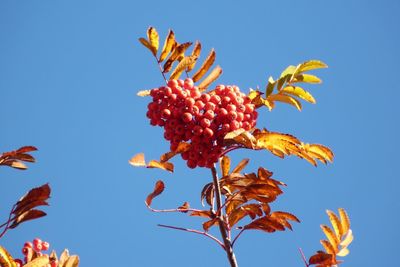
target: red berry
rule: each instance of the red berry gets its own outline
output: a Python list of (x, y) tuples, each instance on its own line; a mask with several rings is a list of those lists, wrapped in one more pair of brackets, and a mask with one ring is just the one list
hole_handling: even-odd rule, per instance
[(205, 128), (203, 132), (203, 135), (207, 138), (211, 138), (214, 134), (213, 130), (209, 128)]
[(24, 247), (30, 248), (34, 247), (33, 246), (32, 242), (28, 242), (30, 241), (24, 243)]
[(42, 249), (42, 243), (38, 243), (33, 245), (35, 246), (33, 248), (37, 253), (41, 251)]
[(211, 120), (213, 119), (215, 114), (214, 113), (212, 110), (207, 110), (204, 114), (203, 116), (208, 119)]
[(206, 93), (201, 95), (201, 100), (206, 103), (209, 102), (210, 98), (211, 98), (209, 94)]
[(236, 106), (232, 104), (228, 104), (226, 108), (228, 112), (232, 111), (236, 111)]
[(207, 118), (203, 118), (200, 123), (200, 125), (204, 128), (210, 127), (211, 123), (209, 119)]
[(184, 114), (183, 112), (182, 119), (185, 123), (188, 123), (192, 121), (193, 117), (191, 113), (187, 112), (185, 112)]
[(42, 242), (42, 250), (46, 251), (47, 250), (49, 249), (50, 245), (48, 242)]
[(194, 135), (200, 136), (203, 132), (203, 128), (200, 126), (198, 125), (193, 128)]
[(187, 166), (192, 169), (196, 168), (197, 164), (197, 162), (193, 160), (190, 160), (190, 158), (187, 162)]
[(177, 87), (178, 86), (178, 82), (175, 80), (169, 80), (167, 84), (168, 86), (172, 88), (173, 87)]
[(232, 122), (231, 120), (230, 127), (230, 131), (234, 131), (240, 128), (239, 122), (235, 120), (233, 120)]

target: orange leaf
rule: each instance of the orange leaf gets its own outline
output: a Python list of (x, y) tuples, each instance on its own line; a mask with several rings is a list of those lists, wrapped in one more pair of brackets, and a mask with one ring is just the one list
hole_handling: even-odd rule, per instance
[(147, 196), (146, 201), (145, 201), (147, 206), (150, 206), (152, 202), (152, 201), (155, 197), (159, 195), (164, 191), (165, 187), (164, 183), (160, 180), (156, 182), (153, 192)]
[(138, 153), (129, 160), (129, 163), (134, 166), (138, 167), (139, 166), (143, 167), (146, 166), (144, 155), (144, 153)]
[(207, 232), (208, 232), (209, 228), (213, 226), (218, 224), (218, 219), (216, 218), (214, 218), (210, 220), (203, 223), (203, 229)]
[(200, 210), (202, 211), (195, 211), (191, 212), (190, 216), (197, 216), (206, 218), (210, 218), (212, 219), (214, 217), (212, 213), (210, 211), (204, 210)]
[(174, 47), (176, 44), (174, 32), (171, 30), (170, 30), (167, 37), (166, 38), (159, 60), (159, 62), (161, 62), (166, 58), (169, 53)]
[(175, 171), (174, 170), (174, 165), (170, 162), (161, 162), (154, 160), (152, 160), (148, 163), (147, 168), (157, 168), (161, 169), (171, 172)]
[(159, 46), (159, 36), (155, 28), (153, 27), (149, 27), (147, 31), (147, 35), (151, 48), (151, 50), (154, 56), (156, 56)]
[(220, 66), (216, 66), (208, 76), (200, 83), (198, 87), (199, 87), (200, 91), (205, 91), (211, 83), (213, 83), (222, 73), (222, 69)]
[(163, 73), (169, 72), (171, 70), (173, 62), (177, 60), (184, 55), (184, 53), (187, 49), (187, 48), (191, 46), (193, 44), (190, 42), (185, 42), (187, 43), (180, 44), (175, 46), (169, 57), (165, 63), (163, 67)]
[(335, 263), (334, 262), (333, 258), (334, 259), (333, 255), (325, 253), (326, 252), (318, 252), (318, 253), (310, 257), (309, 262), (310, 265), (317, 264), (325, 265), (329, 266)]
[(244, 160), (240, 161), (238, 165), (233, 169), (232, 173), (240, 173), (247, 165), (249, 161), (249, 159), (242, 159)]
[(336, 253), (337, 251), (337, 249), (340, 242), (333, 231), (327, 226), (325, 225), (321, 225), (321, 228), (324, 233), (328, 239), (328, 240), (331, 244), (333, 248), (334, 246)]
[(231, 162), (229, 157), (224, 155), (221, 159), (220, 162), (220, 164), (222, 176), (226, 176), (228, 175), (230, 170), (230, 166)]
[(173, 72), (172, 72), (170, 76), (170, 80), (179, 78), (183, 71), (196, 62), (197, 58), (197, 56), (185, 56), (179, 63), (175, 68)]
[(215, 49), (212, 49), (207, 57), (200, 68), (193, 76), (193, 81), (196, 82), (201, 79), (204, 75), (210, 68), (213, 64), (215, 60), (216, 54), (214, 50)]
[(40, 210), (32, 209), (30, 209), (17, 216), (16, 217), (13, 222), (13, 223), (8, 227), (12, 229), (18, 226), (19, 224), (24, 222), (30, 220), (36, 219), (41, 217), (46, 216), (46, 213)]
[[(201, 43), (198, 41), (196, 41), (194, 48), (191, 55), (196, 57), (197, 59), (200, 55), (201, 49)], [(194, 68), (197, 61), (197, 60), (193, 62), (193, 64), (187, 67), (186, 71), (189, 72)]]

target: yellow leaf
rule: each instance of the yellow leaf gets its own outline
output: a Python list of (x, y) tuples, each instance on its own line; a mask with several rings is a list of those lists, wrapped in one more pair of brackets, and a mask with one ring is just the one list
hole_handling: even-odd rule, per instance
[(273, 77), (269, 77), (268, 81), (268, 85), (266, 87), (266, 95), (267, 97), (272, 94), (274, 87), (276, 83), (276, 81), (274, 81)]
[(194, 82), (196, 82), (201, 79), (204, 75), (210, 68), (213, 64), (215, 60), (216, 56), (214, 49), (212, 49), (209, 54), (205, 61), (203, 63), (199, 70), (194, 74), (192, 78)]
[(155, 55), (154, 50), (154, 49), (149, 41), (143, 38), (139, 38), (139, 40), (141, 43), (143, 45), (151, 51), (153, 55)]
[(68, 258), (63, 266), (64, 267), (77, 267), (79, 264), (79, 257), (77, 255), (73, 255)]
[(298, 74), (300, 75), (296, 75), (294, 79), (291, 81), (294, 83), (299, 82), (315, 84), (318, 84), (322, 82), (321, 79), (314, 75), (306, 74)]
[(142, 90), (138, 92), (137, 95), (142, 97), (149, 96), (150, 96), (150, 91), (152, 90)]
[(187, 43), (180, 44), (175, 46), (166, 62), (165, 63), (163, 67), (163, 73), (169, 72), (171, 69), (174, 62), (174, 61), (179, 60), (180, 57), (184, 56), (184, 54), (188, 47), (189, 47), (193, 44), (190, 42), (185, 42)]
[(174, 32), (171, 30), (170, 30), (167, 37), (166, 37), (162, 50), (159, 60), (159, 62), (162, 62), (172, 50), (176, 44)]
[(334, 231), (338, 240), (340, 240), (343, 234), (341, 231), (342, 227), (339, 219), (332, 211), (328, 210), (326, 210), (327, 213), (330, 221), (332, 225)]
[(315, 104), (316, 102), (313, 96), (308, 92), (303, 89), (303, 88), (295, 86), (288, 86), (284, 88), (281, 91), (287, 94), (293, 95), (303, 99), (308, 102)]
[(341, 223), (342, 229), (342, 233), (347, 233), (349, 231), (350, 227), (350, 220), (348, 216), (346, 211), (342, 208), (339, 208), (339, 212)]
[[(191, 55), (197, 58), (200, 56), (201, 48), (201, 43), (198, 41), (196, 41), (194, 48)], [(191, 65), (187, 67), (186, 71), (189, 72), (194, 68), (197, 61), (198, 60), (194, 61)]]
[(165, 170), (171, 172), (173, 172), (174, 168), (174, 165), (170, 162), (161, 162), (154, 160), (152, 160), (148, 163), (147, 168), (157, 168)]
[(178, 145), (178, 146), (175, 151), (171, 151), (164, 154), (160, 157), (160, 161), (162, 162), (166, 162), (167, 161), (173, 157), (178, 154), (183, 153), (189, 150), (191, 145), (188, 143), (184, 142), (180, 142)]
[(218, 78), (222, 73), (222, 69), (220, 66), (216, 66), (212, 71), (199, 85), (200, 92), (206, 90), (208, 86)]
[(149, 27), (147, 31), (147, 35), (149, 42), (151, 46), (151, 50), (154, 56), (156, 57), (157, 52), (159, 47), (159, 36), (155, 28), (153, 27)]
[(302, 152), (298, 146), (300, 142), (297, 138), (291, 135), (278, 133), (274, 132), (270, 132), (266, 130), (262, 130), (264, 131), (254, 133), (254, 137), (256, 138), (256, 149), (266, 149), (270, 151), (276, 155), (281, 157), (292, 154), (298, 155)]
[(300, 102), (296, 99), (290, 96), (282, 94), (276, 94), (268, 96), (267, 100), (271, 102), (277, 101), (286, 103), (291, 105), (295, 107), (300, 111), (301, 111), (302, 107)]
[(297, 73), (300, 73), (305, 72), (311, 70), (322, 68), (326, 68), (328, 67), (324, 62), (317, 60), (308, 60), (310, 61), (306, 61), (298, 65), (297, 69)]
[(142, 167), (146, 166), (144, 155), (144, 153), (139, 153), (132, 157), (129, 161), (130, 164), (136, 167)]
[(338, 239), (335, 234), (329, 227), (325, 225), (321, 225), (321, 228), (324, 233), (328, 239), (332, 246), (335, 250), (337, 253), (337, 249), (340, 241)]
[(231, 161), (230, 162), (230, 158), (227, 156), (223, 156), (221, 159), (220, 164), (222, 176), (227, 176), (229, 174)]
[(334, 155), (332, 151), (327, 147), (319, 144), (302, 144), (303, 149), (305, 153), (312, 157), (317, 159), (326, 164), (328, 162), (326, 161), (332, 162), (334, 157)]
[(179, 77), (185, 69), (195, 63), (197, 59), (197, 56), (187, 56), (182, 59), (171, 74), (170, 76), (170, 80), (174, 79), (178, 79)]
[(50, 263), (48, 255), (43, 255), (34, 259), (28, 263), (22, 266), (27, 267), (41, 267), (46, 266)]
[(249, 132), (243, 129), (237, 129), (239, 130), (232, 131), (225, 135), (224, 139), (224, 143), (228, 145), (234, 144), (238, 144), (242, 145), (247, 148), (252, 148), (252, 150), (255, 146), (256, 140), (253, 135)]
[(336, 255), (340, 257), (344, 257), (348, 255), (349, 253), (349, 252), (348, 248), (344, 248), (340, 250)]
[(9, 253), (4, 247), (0, 246), (0, 266), (3, 267), (15, 267), (17, 266), (12, 257)]
[(341, 242), (340, 245), (341, 246), (344, 248), (348, 246), (353, 240), (354, 238), (352, 232), (352, 231), (350, 228), (346, 234), (345, 232), (345, 236)]

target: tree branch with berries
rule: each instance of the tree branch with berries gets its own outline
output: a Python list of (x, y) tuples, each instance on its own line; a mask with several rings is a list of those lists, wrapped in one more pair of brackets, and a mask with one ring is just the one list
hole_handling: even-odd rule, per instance
[[(320, 60), (311, 60), (287, 67), (277, 79), (270, 77), (265, 86), (265, 90), (251, 89), (247, 94), (234, 85), (217, 85), (212, 89), (208, 89), (222, 73), (222, 69), (219, 65), (211, 69), (217, 56), (213, 48), (199, 68), (192, 74), (201, 53), (201, 42), (196, 42), (191, 53), (187, 53), (193, 42), (178, 43), (172, 30), (167, 34), (163, 47), (159, 50), (159, 35), (155, 28), (151, 27), (147, 31), (147, 38), (139, 38), (140, 42), (150, 50), (158, 65), (166, 84), (156, 88), (138, 92), (139, 96), (151, 98), (146, 115), (151, 125), (162, 127), (164, 131), (164, 139), (170, 143), (170, 151), (162, 154), (159, 160), (146, 161), (142, 152), (130, 158), (130, 165), (151, 168), (159, 168), (170, 172), (174, 172), (174, 164), (169, 160), (178, 155), (184, 160), (189, 168), (203, 168), (211, 170), (212, 180), (201, 189), (201, 200), (206, 209), (193, 209), (187, 201), (177, 208), (163, 210), (151, 208), (152, 200), (165, 190), (165, 183), (160, 180), (156, 182), (154, 189), (146, 198), (146, 205), (152, 212), (177, 212), (204, 218), (202, 230), (192, 229), (177, 226), (159, 225), (167, 228), (199, 234), (207, 237), (216, 242), (226, 253), (230, 266), (238, 266), (233, 246), (245, 231), (254, 230), (270, 233), (292, 229), (292, 222), (301, 222), (294, 214), (284, 211), (272, 211), (270, 205), (281, 195), (286, 184), (271, 177), (273, 173), (260, 166), (256, 172), (243, 172), (250, 159), (244, 159), (232, 168), (231, 160), (228, 155), (231, 151), (238, 149), (266, 150), (281, 158), (291, 155), (301, 158), (316, 166), (318, 161), (326, 164), (333, 161), (333, 152), (325, 145), (304, 143), (294, 136), (257, 127), (258, 111), (265, 106), (271, 112), (279, 102), (291, 105), (301, 111), (302, 107), (301, 99), (312, 104), (316, 102), (313, 95), (299, 85), (321, 83), (321, 79), (307, 71), (328, 67)], [(341, 216), (340, 220), (333, 212), (327, 213), (334, 229), (321, 227), (329, 240), (321, 240), (326, 252), (319, 251), (308, 260), (304, 261), (306, 265), (334, 266), (342, 262), (335, 258), (347, 255), (352, 236), (349, 226), (349, 218), (343, 209), (339, 209)], [(209, 234), (210, 227), (219, 227), (220, 239)], [(179, 78), (185, 72), (186, 78)]]

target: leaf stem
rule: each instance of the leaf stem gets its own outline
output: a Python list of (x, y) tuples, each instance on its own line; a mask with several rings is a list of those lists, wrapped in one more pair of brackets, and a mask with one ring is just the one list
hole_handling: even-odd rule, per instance
[(232, 246), (234, 246), (235, 243), (242, 233), (244, 232), (245, 228), (242, 228), (241, 230), (236, 236), (232, 242)]
[(0, 233), (0, 238), (2, 238), (5, 234), (9, 228), (9, 226), (10, 222), (14, 220), (14, 218), (11, 218), (14, 211), (16, 207), (16, 204), (14, 204), (9, 214), (9, 216), (7, 222), (1, 225), (0, 227), (6, 226), (5, 227), (1, 234)]
[(206, 232), (201, 231), (193, 229), (184, 228), (180, 227), (166, 225), (160, 224), (157, 225), (161, 227), (167, 228), (184, 231), (198, 234), (203, 235), (210, 238), (211, 239), (216, 242), (225, 250), (225, 247), (223, 243), (218, 239), (212, 235)]
[(159, 69), (167, 85), (168, 81), (169, 80), (167, 80), (165, 75), (163, 71), (163, 69), (161, 65), (161, 63), (157, 58), (157, 56), (154, 56), (155, 60), (156, 60), (157, 64), (159, 67)]
[(309, 267), (309, 264), (308, 264), (305, 256), (301, 248), (299, 248), (299, 250), (303, 260), (306, 267)]
[(224, 221), (223, 210), (221, 209), (222, 205), (222, 196), (219, 181), (217, 174), (217, 171), (214, 165), (211, 169), (212, 174), (215, 193), (215, 196), (217, 208), (218, 213), (216, 215), (218, 219), (219, 228), (220, 230), (221, 236), (223, 240), (226, 253), (231, 266), (232, 267), (238, 267), (238, 265), (236, 259), (231, 242), (228, 235), (228, 231), (227, 223)]
[(153, 212), (199, 212), (203, 210), (189, 208), (187, 209), (180, 208), (172, 209), (155, 209), (151, 207), (145, 203), (148, 209)]

